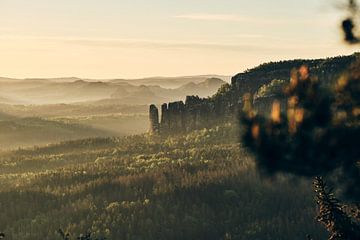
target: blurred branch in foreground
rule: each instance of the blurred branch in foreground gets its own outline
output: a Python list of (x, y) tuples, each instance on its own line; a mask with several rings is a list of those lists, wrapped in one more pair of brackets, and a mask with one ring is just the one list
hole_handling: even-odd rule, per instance
[[(358, 61), (337, 81), (333, 89), (327, 89), (321, 86), (316, 76), (311, 76), (307, 66), (303, 66), (297, 70), (292, 70), (290, 83), (285, 87), (284, 92), (288, 99), (285, 109), (281, 109), (280, 101), (274, 101), (271, 113), (269, 117), (258, 115), (252, 107), (252, 97), (247, 94), (244, 98), (244, 106), (243, 111), (240, 115), (240, 120), (242, 124), (241, 135), (244, 143), (255, 155), (257, 167), (262, 174), (273, 175), (277, 173), (289, 173), (300, 176), (313, 177), (321, 175), (331, 177), (337, 182), (337, 188), (352, 205), (355, 212), (359, 211), (358, 206), (360, 199), (360, 149), (357, 144), (360, 137), (360, 65)], [(360, 221), (357, 217), (353, 224), (345, 223), (349, 217), (347, 212), (343, 212), (343, 208), (325, 188), (321, 179), (317, 177), (316, 182), (317, 199), (320, 207), (320, 216), (319, 220), (325, 224), (331, 236), (330, 240), (337, 239), (360, 239), (359, 230)]]
[(344, 35), (344, 39), (347, 43), (352, 44), (359, 43), (360, 40), (357, 32), (356, 31), (356, 26), (358, 22), (358, 17), (359, 10), (358, 5), (356, 0), (348, 0), (347, 6), (346, 8), (348, 12), (348, 17), (345, 18), (342, 22), (342, 28)]

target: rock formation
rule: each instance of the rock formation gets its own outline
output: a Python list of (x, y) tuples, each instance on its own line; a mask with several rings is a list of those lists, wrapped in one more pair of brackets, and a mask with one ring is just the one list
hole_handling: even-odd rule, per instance
[(207, 128), (219, 123), (232, 121), (236, 120), (238, 112), (242, 105), (242, 98), (245, 93), (249, 93), (254, 96), (262, 86), (268, 86), (270, 90), (270, 94), (259, 94), (259, 97), (254, 100), (254, 108), (261, 112), (265, 112), (270, 111), (273, 100), (279, 100), (284, 110), (286, 103), (284, 96), (273, 91), (274, 80), (280, 80), (285, 84), (289, 81), (292, 69), (297, 68), (304, 64), (309, 67), (311, 74), (315, 75), (324, 85), (331, 84), (355, 61), (359, 59), (359, 54), (325, 59), (309, 60), (294, 60), (263, 64), (253, 69), (248, 70), (233, 77), (231, 85), (225, 84), (221, 87), (215, 95), (209, 98), (200, 98), (197, 96), (187, 96), (185, 102), (180, 101), (162, 105), (161, 110), (161, 120), (159, 124), (159, 115), (156, 106), (150, 105), (150, 116), (151, 132), (155, 133), (168, 134), (190, 131), (196, 129)]
[(150, 133), (153, 134), (158, 134), (160, 129), (159, 122), (159, 114), (158, 109), (154, 104), (150, 105), (149, 113), (150, 127)]
[[(197, 96), (187, 96), (185, 102), (181, 101), (161, 105), (161, 120), (159, 124), (158, 119), (159, 119), (158, 112), (156, 106), (152, 105), (150, 107), (150, 132), (155, 133), (168, 134), (184, 132), (207, 127), (210, 127), (216, 123), (219, 119), (223, 119), (225, 116), (216, 114), (223, 112), (219, 109), (216, 109), (216, 104), (212, 99), (206, 98), (200, 98)], [(222, 107), (219, 103), (218, 107)]]

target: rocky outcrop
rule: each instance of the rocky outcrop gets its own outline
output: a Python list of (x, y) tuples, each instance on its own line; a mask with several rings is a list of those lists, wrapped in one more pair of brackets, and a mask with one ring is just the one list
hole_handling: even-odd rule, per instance
[(155, 133), (168, 134), (184, 132), (190, 131), (196, 129), (200, 129), (213, 126), (215, 124), (229, 118), (225, 113), (230, 110), (229, 104), (224, 104), (213, 99), (209, 98), (201, 98), (197, 96), (187, 96), (185, 102), (181, 101), (161, 105), (161, 120), (158, 122), (159, 117), (157, 109), (154, 105), (150, 105), (150, 132)]
[(309, 67), (311, 74), (317, 76), (323, 85), (330, 85), (354, 62), (359, 58), (359, 54), (325, 59), (309, 60), (294, 60), (263, 64), (253, 69), (248, 70), (233, 77), (231, 85), (227, 84), (223, 85), (214, 96), (207, 98), (200, 98), (196, 96), (187, 96), (185, 103), (181, 101), (162, 105), (161, 110), (161, 121), (158, 122), (159, 117), (157, 111), (154, 107), (150, 107), (152, 132), (167, 133), (175, 133), (210, 127), (214, 126), (214, 124), (236, 120), (238, 112), (242, 105), (242, 99), (245, 93), (249, 93), (258, 97), (254, 99), (254, 107), (257, 111), (264, 112), (269, 112), (272, 104), (274, 100), (279, 100), (283, 109), (285, 109), (286, 103), (285, 96), (276, 92), (279, 92), (275, 83), (287, 84), (290, 78), (292, 69), (297, 68), (305, 64)]
[(185, 126), (184, 116), (185, 110), (185, 106), (183, 102), (181, 101), (177, 101), (179, 102), (174, 102), (167, 104), (163, 104), (162, 107), (162, 115), (161, 119), (160, 128), (161, 133), (171, 132), (175, 132), (184, 128)]
[(158, 134), (160, 129), (159, 120), (159, 115), (158, 108), (154, 105), (150, 105), (149, 113), (150, 127), (150, 133), (153, 134)]

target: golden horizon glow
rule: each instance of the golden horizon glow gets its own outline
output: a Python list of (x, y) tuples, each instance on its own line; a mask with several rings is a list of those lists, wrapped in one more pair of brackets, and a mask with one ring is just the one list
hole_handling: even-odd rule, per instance
[(318, 58), (349, 54), (356, 50), (343, 44), (337, 26), (341, 15), (332, 8), (324, 8), (323, 1), (304, 0), (306, 8), (294, 12), (292, 4), (285, 0), (257, 3), (240, 3), (234, 0), (228, 0), (226, 5), (222, 1), (212, 0), (191, 1), (187, 0), (174, 0), (171, 6), (165, 0), (155, 0), (150, 3), (143, 0), (132, 1), (128, 0), (121, 1), (109, 0), (99, 2), (94, 0), (60, 1), (34, 0), (30, 2), (23, 0), (2, 0), (0, 4), (0, 47), (2, 57), (0, 59), (0, 76), (17, 78), (48, 77), (74, 77), (100, 79), (121, 78), (138, 78), (156, 76), (182, 76), (216, 74), (230, 76), (264, 62), (300, 58)]

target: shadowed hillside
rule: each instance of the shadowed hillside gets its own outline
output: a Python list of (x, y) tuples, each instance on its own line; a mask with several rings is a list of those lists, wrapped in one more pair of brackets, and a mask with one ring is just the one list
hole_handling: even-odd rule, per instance
[(93, 127), (75, 123), (47, 120), (39, 118), (18, 118), (7, 115), (0, 114), (0, 150), (7, 149), (15, 149), (21, 147), (27, 147), (37, 145), (41, 145), (68, 140), (102, 136), (112, 136), (113, 134), (105, 129), (97, 129)]

